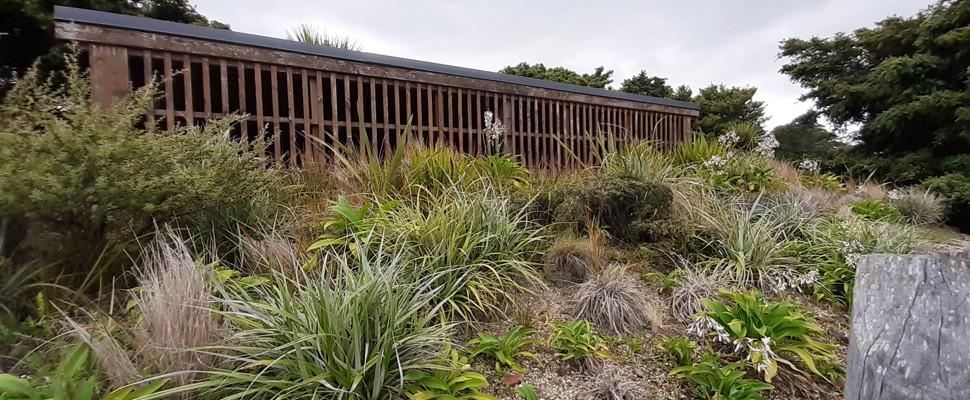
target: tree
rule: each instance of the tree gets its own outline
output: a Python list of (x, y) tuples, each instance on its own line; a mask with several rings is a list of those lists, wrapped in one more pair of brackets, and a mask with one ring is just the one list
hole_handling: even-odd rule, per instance
[(713, 85), (700, 89), (698, 94), (692, 100), (700, 105), (700, 115), (695, 127), (706, 134), (719, 135), (725, 132), (728, 125), (733, 123), (744, 122), (760, 125), (766, 121), (764, 114), (764, 102), (752, 100), (758, 89), (753, 87), (728, 87), (721, 85)]
[(621, 84), (620, 91), (628, 93), (664, 98), (671, 98), (674, 94), (674, 90), (666, 84), (667, 79), (655, 76), (648, 76), (645, 70), (641, 70), (639, 74), (625, 80)]
[[(970, 185), (970, 51), (970, 0), (943, 0), (908, 18), (893, 16), (876, 23), (874, 27), (858, 29), (851, 33), (840, 33), (830, 38), (788, 39), (780, 43), (780, 56), (788, 60), (780, 71), (808, 90), (803, 99), (812, 100), (817, 111), (835, 124), (860, 126), (857, 136), (858, 145), (851, 151), (855, 164), (876, 167), (865, 172), (901, 184), (919, 183), (931, 177), (949, 174), (951, 181), (960, 176)], [(966, 196), (965, 200), (970, 202), (970, 190), (962, 193), (942, 193), (949, 196)]]
[(689, 86), (685, 85), (681, 85), (676, 88), (671, 98), (675, 100), (686, 101), (693, 101), (693, 90)]
[[(59, 64), (53, 31), (53, 6), (62, 5), (130, 15), (134, 15), (185, 23), (228, 29), (228, 25), (205, 18), (186, 0), (0, 0), (0, 82), (13, 75), (22, 73), (40, 58), (44, 70), (57, 68)], [(5, 93), (5, 87), (0, 84), (0, 94)]]
[(861, 28), (850, 34), (840, 33), (831, 38), (787, 39), (781, 43), (781, 55), (789, 60), (780, 70), (808, 90), (802, 99), (813, 100), (818, 111), (837, 125), (860, 124), (858, 150), (860, 154), (878, 154), (882, 157), (897, 158), (927, 150), (937, 160), (934, 168), (937, 173), (949, 172), (947, 165), (955, 157), (966, 157), (970, 150), (970, 82), (967, 74), (970, 67), (970, 35), (967, 30), (970, 25), (970, 1), (942, 1), (910, 18), (891, 17), (877, 23), (874, 28)]
[(522, 62), (515, 66), (508, 66), (499, 71), (501, 73), (547, 80), (603, 89), (612, 82), (612, 78), (613, 70), (605, 71), (603, 66), (597, 67), (592, 74), (581, 74), (563, 67), (547, 68), (541, 63), (531, 65), (526, 62)]
[(825, 129), (818, 121), (816, 112), (808, 112), (789, 123), (775, 127), (771, 132), (778, 141), (779, 145), (774, 152), (779, 158), (791, 160), (808, 159), (823, 159), (830, 158), (836, 149), (845, 146), (839, 142), (836, 134)]

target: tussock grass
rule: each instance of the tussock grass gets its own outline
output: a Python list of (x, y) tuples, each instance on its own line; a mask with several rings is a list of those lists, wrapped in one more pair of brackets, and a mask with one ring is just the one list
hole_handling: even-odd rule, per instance
[(552, 245), (546, 252), (544, 258), (543, 273), (546, 279), (558, 283), (568, 282), (577, 283), (586, 282), (591, 275), (603, 265), (605, 261), (593, 246), (592, 242), (587, 238), (560, 237), (556, 239)]
[(897, 198), (891, 200), (891, 204), (903, 215), (902, 221), (908, 223), (915, 225), (930, 225), (937, 224), (942, 221), (945, 215), (945, 200), (938, 195), (928, 190), (923, 190), (915, 187), (911, 187), (901, 191)]
[(623, 265), (612, 264), (604, 269), (590, 280), (577, 286), (572, 301), (571, 313), (574, 317), (590, 321), (600, 328), (610, 333), (623, 335), (630, 334), (648, 325), (651, 319), (643, 294), (634, 282), (626, 278), (625, 274), (626, 270)]

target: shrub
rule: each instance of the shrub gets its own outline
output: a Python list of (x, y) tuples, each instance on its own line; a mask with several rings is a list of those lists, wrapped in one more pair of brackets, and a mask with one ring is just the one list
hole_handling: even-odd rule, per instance
[(970, 232), (970, 178), (966, 175), (952, 174), (942, 176), (926, 180), (921, 184), (933, 192), (947, 199), (945, 212), (946, 222), (950, 225), (958, 228), (965, 232)]
[(573, 294), (571, 314), (575, 317), (587, 320), (613, 334), (630, 334), (643, 327), (647, 326), (650, 321), (648, 314), (648, 306), (644, 300), (643, 294), (636, 284), (625, 277), (625, 267), (618, 265), (611, 265), (596, 275), (590, 280), (578, 286)]
[(903, 222), (915, 225), (925, 225), (936, 224), (944, 219), (945, 205), (944, 199), (929, 190), (923, 190), (913, 187), (911, 187), (896, 194), (896, 198), (892, 198), (890, 203), (899, 213)]
[(801, 182), (807, 187), (812, 188), (816, 188), (832, 192), (842, 190), (843, 188), (843, 184), (837, 176), (830, 174), (806, 174), (801, 177)]
[(874, 221), (882, 220), (891, 222), (900, 220), (902, 216), (899, 211), (895, 209), (890, 205), (878, 200), (870, 200), (861, 200), (852, 204), (850, 208), (853, 214), (858, 215), (864, 218)]
[(672, 194), (670, 189), (660, 184), (643, 182), (630, 177), (611, 176), (586, 178), (573, 185), (562, 187), (563, 192), (549, 195), (549, 206), (555, 221), (566, 225), (578, 232), (584, 231), (588, 215), (602, 225), (611, 236), (620, 240), (634, 242), (640, 241), (644, 233), (636, 229), (638, 222), (667, 218), (671, 212)]
[(566, 322), (549, 322), (552, 331), (548, 339), (549, 344), (553, 347), (564, 361), (571, 361), (583, 363), (591, 363), (595, 357), (604, 358), (609, 358), (608, 348), (604, 339), (593, 332), (591, 322), (580, 319)]
[(743, 155), (735, 155), (731, 156), (714, 156), (700, 165), (697, 173), (699, 177), (706, 180), (710, 186), (719, 191), (752, 192), (756, 193), (770, 189), (780, 184), (771, 167), (764, 165), (763, 160)]
[(718, 340), (735, 345), (735, 351), (745, 351), (749, 360), (757, 367), (759, 372), (764, 372), (766, 381), (770, 382), (778, 372), (778, 361), (799, 372), (793, 362), (783, 357), (796, 356), (811, 372), (830, 380), (834, 377), (824, 375), (821, 371), (827, 369), (827, 365), (835, 360), (834, 350), (836, 346), (817, 342), (810, 336), (824, 334), (823, 330), (811, 320), (810, 316), (802, 313), (793, 303), (786, 301), (766, 301), (759, 292), (730, 292), (722, 291), (721, 294), (728, 302), (709, 300), (702, 301), (711, 310), (701, 314), (692, 327), (695, 332), (707, 334), (704, 324), (713, 328)]
[(529, 357), (539, 362), (538, 358), (532, 353), (521, 349), (525, 346), (540, 343), (539, 340), (527, 338), (537, 332), (535, 329), (527, 328), (520, 326), (515, 326), (502, 337), (481, 333), (478, 334), (478, 338), (470, 341), (468, 345), (472, 348), (470, 356), (473, 358), (480, 355), (488, 356), (496, 361), (496, 370), (501, 372), (501, 363), (513, 369), (513, 370), (521, 372), (522, 368), (514, 359), (518, 357)]
[(587, 238), (579, 238), (559, 237), (547, 251), (544, 258), (543, 273), (546, 279), (553, 282), (583, 283), (606, 262), (593, 246), (592, 242)]
[(441, 356), (453, 333), (453, 324), (435, 320), (445, 304), (438, 297), (442, 289), (434, 283), (438, 277), (432, 274), (410, 281), (402, 280), (407, 260), (401, 257), (367, 252), (365, 247), (359, 247), (350, 254), (344, 251), (321, 254), (318, 271), (305, 272), (295, 280), (276, 274), (269, 283), (246, 289), (232, 285), (225, 286), (215, 309), (232, 324), (233, 332), (224, 345), (211, 346), (205, 350), (219, 358), (218, 367), (209, 373), (210, 378), (197, 384), (166, 390), (164, 395), (182, 392), (209, 392), (212, 396), (255, 399), (302, 398), (343, 399), (347, 398), (372, 399), (399, 398), (404, 396), (405, 375), (426, 368)]
[(743, 362), (735, 362), (722, 367), (719, 358), (714, 356), (709, 356), (700, 362), (689, 366), (680, 367), (671, 371), (671, 375), (680, 376), (690, 382), (694, 396), (702, 399), (721, 400), (766, 400), (759, 393), (765, 390), (773, 390), (773, 386), (757, 380), (743, 378), (745, 374), (745, 367)]
[(109, 109), (89, 100), (90, 87), (74, 55), (68, 57), (64, 86), (43, 81), (36, 69), (26, 74), (9, 93), (0, 109), (0, 212), (0, 219), (9, 219), (26, 232), (28, 226), (42, 235), (38, 251), (48, 251), (49, 261), (57, 261), (62, 283), (77, 287), (88, 274), (104, 249), (152, 232), (157, 224), (169, 222), (183, 227), (220, 233), (231, 224), (265, 218), (275, 212), (274, 204), (281, 193), (278, 178), (265, 162), (262, 143), (253, 144), (234, 139), (232, 131), (240, 118), (230, 117), (208, 123), (205, 128), (179, 126), (173, 132), (161, 133), (152, 126), (140, 129), (138, 120), (155, 99), (155, 84), (139, 89)]

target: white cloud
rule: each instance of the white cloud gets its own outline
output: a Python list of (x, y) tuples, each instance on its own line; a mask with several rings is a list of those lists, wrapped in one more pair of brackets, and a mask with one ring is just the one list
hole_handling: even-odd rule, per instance
[(782, 1), (760, 0), (732, 1), (634, 1), (630, 0), (534, 2), (502, 0), (481, 2), (414, 0), (408, 2), (390, 1), (277, 0), (272, 2), (253, 0), (194, 0), (202, 15), (230, 24), (235, 31), (281, 37), (285, 29), (306, 21), (329, 31), (354, 37), (364, 46), (364, 51), (493, 71), (525, 60), (587, 72), (600, 65), (614, 70), (614, 85), (644, 69), (650, 74), (665, 77), (673, 87), (685, 83), (695, 89), (713, 83), (758, 87), (756, 99), (767, 102), (768, 127), (786, 123), (806, 110), (811, 105), (797, 101), (803, 90), (778, 72), (784, 61), (776, 59), (778, 42), (789, 37), (827, 36), (869, 25), (890, 15), (910, 16), (929, 4), (928, 0), (860, 0)]

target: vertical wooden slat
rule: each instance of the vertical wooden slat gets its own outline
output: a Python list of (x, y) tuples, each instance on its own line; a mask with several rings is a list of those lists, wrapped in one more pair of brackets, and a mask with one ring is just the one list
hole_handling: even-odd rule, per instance
[(465, 94), (465, 102), (467, 113), (467, 130), (466, 134), (467, 138), (467, 146), (462, 150), (472, 154), (472, 147), (474, 142), (473, 137), (473, 126), (475, 122), (479, 117), (475, 112), (474, 107), (473, 95), (474, 91), (468, 90)]
[(407, 119), (407, 123), (411, 123), (413, 125), (414, 122), (412, 117), (411, 90), (411, 82), (405, 82), (405, 115)]
[(457, 92), (457, 119), (458, 133), (456, 138), (457, 140), (457, 147), (459, 152), (463, 152), (465, 148), (464, 145), (465, 140), (464, 139), (465, 135), (464, 128), (464, 114), (463, 110), (464, 106), (462, 89), (458, 87)]
[(304, 132), (303, 139), (303, 154), (301, 154), (301, 161), (305, 163), (308, 159), (312, 161), (313, 155), (311, 140), (312, 133), (311, 124), (312, 118), (310, 114), (310, 106), (311, 100), (309, 92), (310, 86), (309, 71), (303, 68), (302, 73), (302, 86), (303, 108), (303, 128)]
[(527, 97), (525, 106), (526, 124), (526, 152), (527, 156), (530, 161), (530, 166), (534, 168), (538, 168), (538, 165), (534, 151), (534, 147), (535, 137), (533, 127), (533, 103), (534, 99), (530, 97)]
[(221, 89), (222, 109), (222, 114), (225, 115), (229, 113), (229, 107), (228, 84), (228, 74), (227, 63), (225, 59), (220, 59), (220, 85)]
[(296, 137), (296, 123), (294, 97), (293, 69), (290, 67), (286, 67), (285, 72), (286, 76), (287, 94), (287, 115), (289, 120), (288, 129), (289, 140), (288, 163), (291, 167), (295, 165), (297, 156)]
[(428, 140), (430, 144), (437, 142), (437, 130), (441, 128), (437, 125), (437, 121), (440, 116), (440, 110), (436, 110), (434, 99), (434, 92), (435, 86), (431, 85), (428, 85), (427, 92), (427, 107), (428, 115), (427, 122), (429, 127), (428, 132)]
[(212, 118), (212, 105), (211, 82), (211, 70), (209, 58), (205, 57), (202, 60), (201, 68), (203, 81), (203, 109), (207, 120)]
[(391, 124), (389, 120), (389, 111), (388, 107), (389, 97), (387, 79), (381, 79), (382, 90), (383, 120), (383, 151), (387, 154), (391, 154), (389, 128)]
[(342, 100), (345, 108), (345, 122), (346, 131), (344, 147), (353, 150), (352, 124), (353, 118), (351, 101), (350, 82), (350, 77), (347, 75), (341, 75), (344, 83), (344, 95)]
[[(339, 142), (339, 116), (337, 86), (337, 76), (335, 73), (331, 72), (329, 77), (330, 81), (331, 107), (331, 139), (335, 148), (340, 146), (336, 146)], [(325, 137), (325, 143), (330, 143)]]
[(270, 69), (271, 75), (271, 85), (272, 107), (273, 131), (274, 155), (276, 162), (282, 162), (282, 154), (280, 132), (279, 94), (278, 79), (278, 68), (276, 65), (272, 65)]
[(477, 90), (475, 91), (476, 99), (476, 128), (477, 126), (472, 155), (473, 154), (477, 156), (481, 155), (481, 144), (483, 139), (484, 111), (482, 108), (482, 92)]
[(523, 163), (528, 166), (531, 162), (531, 160), (526, 158), (525, 151), (525, 137), (523, 135), (525, 121), (523, 111), (523, 106), (524, 98), (520, 97), (515, 97), (515, 103), (517, 107), (517, 112), (516, 116), (518, 121), (516, 125), (515, 143), (516, 153), (522, 157)]
[(164, 85), (166, 109), (166, 125), (168, 130), (174, 129), (175, 125), (174, 91), (173, 82), (173, 73), (172, 58), (170, 53), (166, 52), (163, 57), (164, 71), (164, 77), (165, 81)]
[(417, 137), (419, 142), (424, 141), (424, 133), (425, 125), (423, 113), (423, 108), (424, 98), (422, 95), (422, 84), (416, 84), (415, 89), (416, 95), (415, 95), (417, 114), (416, 112), (417, 128), (418, 126)]
[(192, 92), (192, 84), (191, 61), (190, 56), (186, 54), (182, 56), (183, 68), (182, 72), (185, 96), (185, 107), (184, 116), (186, 120), (186, 126), (194, 126), (194, 110)]
[(446, 125), (448, 133), (446, 142), (452, 147), (457, 146), (457, 141), (454, 135), (454, 130), (455, 116), (453, 110), (453, 102), (452, 89), (446, 86), (444, 95), (439, 92), (439, 101), (441, 96), (444, 96), (445, 100), (445, 106), (447, 109), (446, 117), (447, 121)]
[[(238, 79), (238, 83), (239, 87), (238, 91), (239, 101), (239, 108), (237, 111), (241, 114), (248, 114), (247, 105), (247, 98), (246, 71), (246, 65), (241, 61), (237, 63)], [(248, 116), (246, 120), (241, 123), (241, 132), (243, 139), (248, 138)]]
[[(143, 50), (143, 68), (144, 80), (147, 85), (155, 79), (153, 68), (153, 60), (151, 52), (148, 50)], [(152, 102), (147, 114), (147, 122), (148, 126), (153, 126), (155, 118), (155, 102)]]
[(322, 71), (317, 70), (315, 74), (316, 76), (316, 83), (315, 81), (316, 92), (313, 98), (315, 106), (315, 120), (318, 127), (316, 134), (313, 138), (314, 153), (316, 157), (313, 161), (322, 163), (326, 161), (326, 150), (322, 143), (325, 143), (325, 115), (323, 97), (324, 90), (323, 83), (324, 77)]
[(377, 135), (377, 126), (376, 93), (376, 79), (372, 78), (368, 79), (371, 104), (370, 121), (370, 141), (372, 154), (379, 154), (377, 149), (379, 142)]
[(360, 149), (360, 154), (364, 156), (366, 149), (364, 145), (367, 141), (366, 134), (364, 107), (364, 91), (363, 82), (364, 78), (362, 76), (358, 76), (356, 80), (357, 84), (357, 98), (354, 112), (358, 117), (358, 137)]
[(265, 137), (266, 134), (264, 117), (263, 100), (262, 71), (262, 65), (257, 62), (254, 66), (254, 84), (255, 90), (254, 94), (255, 98), (257, 128), (260, 133), (258, 135), (260, 142), (265, 142), (266, 138)]
[(401, 125), (400, 127), (401, 121), (400, 119), (401, 115), (401, 111), (400, 92), (399, 81), (393, 79), (392, 83), (394, 94), (394, 125), (395, 135), (397, 139), (396, 144), (400, 145), (401, 141), (400, 139)]

